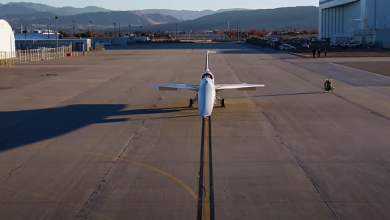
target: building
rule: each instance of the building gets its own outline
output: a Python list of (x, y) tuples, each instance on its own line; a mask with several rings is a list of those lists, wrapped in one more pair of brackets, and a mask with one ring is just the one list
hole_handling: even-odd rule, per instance
[[(16, 39), (15, 42), (16, 49), (22, 50), (33, 49), (44, 48), (42, 47), (49, 48), (56, 48), (57, 46), (57, 40), (55, 39)], [(75, 39), (68, 38), (64, 38), (62, 39), (58, 39), (58, 47), (65, 46), (72, 46), (72, 50), (75, 51), (90, 51), (91, 45), (91, 39), (85, 39), (73, 38)]]
[[(390, 7), (390, 0), (319, 0), (319, 39), (330, 39), (337, 40), (337, 38), (342, 39), (354, 39), (354, 33), (359, 32), (361, 36), (359, 38), (363, 44), (374, 43), (376, 39), (375, 36), (366, 36), (371, 35), (375, 32), (374, 29), (386, 29), (390, 28), (390, 15), (389, 11)], [(385, 33), (387, 31), (381, 31), (381, 33)]]
[(0, 60), (4, 59), (9, 58), (15, 57), (15, 43), (14, 34), (12, 29), (8, 22), (2, 19), (0, 19)]

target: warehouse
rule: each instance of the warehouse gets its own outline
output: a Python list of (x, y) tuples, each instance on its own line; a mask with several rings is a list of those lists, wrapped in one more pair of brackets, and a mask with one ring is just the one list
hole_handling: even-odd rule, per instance
[(0, 60), (2, 59), (15, 57), (15, 43), (14, 34), (12, 29), (8, 22), (2, 19), (0, 19)]
[[(378, 30), (384, 34), (384, 29), (388, 29), (390, 25), (390, 13), (389, 15), (390, 4), (390, 0), (319, 0), (319, 39), (334, 39), (334, 36), (347, 39), (354, 39), (355, 32), (360, 30), (365, 33), (371, 33), (372, 35), (374, 29)], [(374, 43), (368, 41), (375, 41), (375, 36), (373, 37), (361, 37), (362, 42), (363, 44)]]

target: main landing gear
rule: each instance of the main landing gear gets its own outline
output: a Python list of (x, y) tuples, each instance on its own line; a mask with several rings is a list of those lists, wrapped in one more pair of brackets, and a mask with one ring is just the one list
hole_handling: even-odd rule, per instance
[[(193, 107), (193, 106), (198, 100), (198, 95), (197, 93), (194, 99), (190, 99), (189, 102), (189, 107)], [(216, 103), (218, 100), (218, 103), (219, 101), (222, 107), (226, 107), (225, 104), (225, 99), (221, 99), (218, 94), (217, 96), (216, 94)]]
[(198, 95), (197, 93), (194, 99), (190, 99), (189, 107), (193, 107), (193, 103), (194, 105), (197, 101), (198, 99)]
[(216, 94), (216, 101), (219, 101), (222, 107), (226, 107), (225, 104), (225, 99), (222, 99), (221, 96), (220, 98), (218, 94)]

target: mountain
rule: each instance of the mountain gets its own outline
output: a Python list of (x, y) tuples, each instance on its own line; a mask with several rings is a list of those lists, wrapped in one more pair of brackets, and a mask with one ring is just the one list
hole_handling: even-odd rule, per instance
[[(317, 28), (319, 20), (319, 8), (314, 6), (299, 6), (297, 7), (290, 7), (271, 9), (264, 9), (245, 11), (233, 11), (223, 12), (205, 16), (192, 20), (184, 21), (178, 24), (178, 30), (187, 31), (191, 29), (195, 31), (209, 29), (207, 30), (218, 29), (227, 29), (228, 21), (230, 24), (230, 28), (235, 30), (237, 23), (241, 29), (251, 29), (253, 28), (260, 29), (264, 28), (269, 29), (282, 29), (287, 27), (298, 28)], [(146, 26), (143, 30), (175, 30), (175, 24), (163, 24), (165, 25)]]
[[(15, 14), (22, 14), (38, 12), (49, 12), (58, 15), (63, 16), (81, 14), (85, 13), (102, 12), (108, 12), (113, 11), (104, 8), (93, 6), (89, 6), (82, 8), (77, 8), (68, 6), (66, 7), (54, 7), (43, 4), (38, 3), (24, 2), (10, 2), (12, 3), (2, 4), (0, 2), (0, 15)], [(159, 14), (171, 16), (183, 21), (196, 19), (204, 16), (213, 14), (221, 12), (230, 11), (249, 10), (251, 9), (235, 8), (233, 9), (220, 9), (216, 11), (208, 10), (197, 11), (185, 10), (156, 9), (152, 9), (136, 10), (136, 12), (151, 14)]]
[(108, 12), (112, 10), (110, 10), (94, 6), (89, 6), (82, 8), (77, 8), (68, 6), (66, 7), (61, 7), (59, 8), (46, 5), (38, 3), (22, 2), (14, 3), (16, 2), (12, 2), (6, 4), (0, 5), (0, 15), (15, 14), (22, 14), (38, 12), (48, 12), (62, 16), (80, 14), (84, 13), (101, 12)]
[[(57, 21), (58, 29), (70, 29), (73, 25), (72, 21), (74, 20), (78, 29), (92, 28), (88, 21), (92, 20), (96, 29), (105, 29), (114, 27), (113, 23), (116, 23), (117, 29), (120, 21), (122, 27), (130, 25), (140, 25), (145, 26), (150, 25), (165, 24), (171, 22), (180, 22), (179, 20), (173, 17), (159, 14), (147, 14), (138, 12), (124, 11), (117, 11), (113, 12), (106, 12), (86, 13), (67, 16), (60, 16)], [(1, 17), (9, 22), (12, 27), (18, 29), (20, 25), (27, 26), (28, 29), (41, 27), (42, 29), (46, 29), (48, 23), (52, 30), (55, 24), (54, 17), (57, 15), (49, 12), (33, 12), (35, 13), (23, 14), (8, 14)], [(50, 20), (45, 19), (45, 17), (50, 17)]]
[(207, 15), (210, 15), (222, 12), (231, 11), (239, 11), (250, 10), (252, 9), (235, 8), (233, 9), (220, 9), (216, 11), (210, 10), (195, 11), (187, 10), (180, 10), (160, 9), (150, 9), (138, 10), (145, 13), (156, 13), (164, 15), (169, 15), (177, 18), (178, 19), (183, 21), (196, 19)]

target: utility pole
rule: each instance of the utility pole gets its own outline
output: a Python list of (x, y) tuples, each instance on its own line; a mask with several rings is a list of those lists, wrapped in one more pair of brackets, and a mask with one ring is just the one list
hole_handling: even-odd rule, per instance
[(91, 20), (88, 22), (92, 25), (91, 29), (91, 33), (92, 43), (91, 41), (92, 46), (92, 50), (94, 50), (94, 41), (93, 30), (94, 24), (92, 20)]
[(238, 23), (236, 26), (236, 33), (237, 39), (239, 39), (238, 32)]
[(73, 24), (73, 35), (75, 35), (75, 20), (72, 20)]
[(57, 22), (58, 18), (56, 15), (55, 20), (56, 23), (54, 24), (56, 25), (55, 29), (56, 41), (56, 47), (58, 50), (58, 41), (57, 26)]
[(49, 25), (50, 17), (46, 17), (44, 18), (48, 20), (47, 23), (47, 27), (48, 39), (50, 39), (49, 31), (50, 27)]
[(116, 23), (114, 23), (114, 44), (116, 44)]
[(231, 37), (230, 26), (230, 22), (228, 22), (228, 36)]

